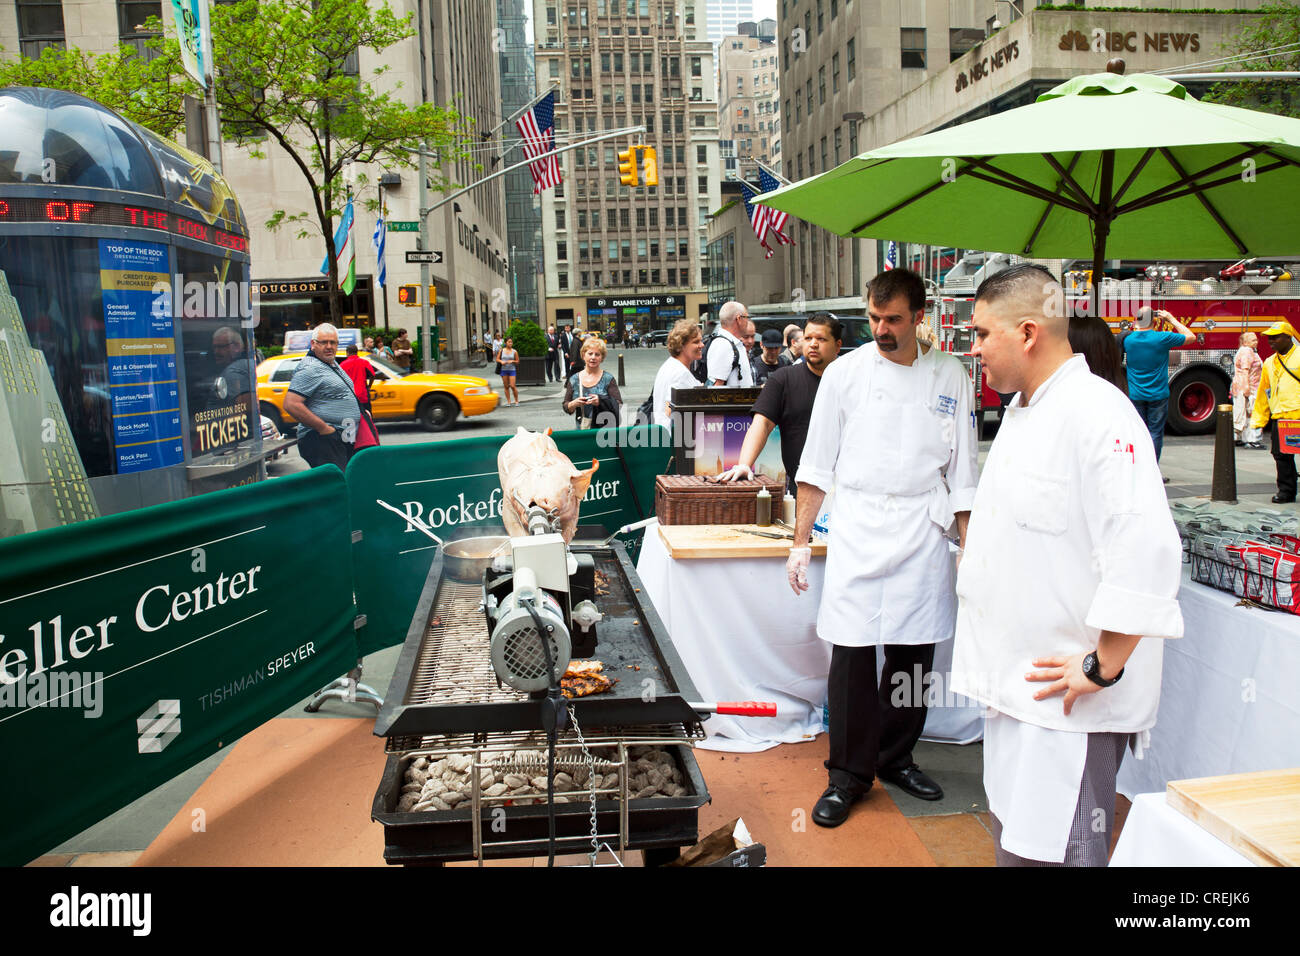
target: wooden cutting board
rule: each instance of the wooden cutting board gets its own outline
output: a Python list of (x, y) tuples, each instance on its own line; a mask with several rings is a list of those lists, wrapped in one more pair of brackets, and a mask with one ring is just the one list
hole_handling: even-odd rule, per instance
[[(779, 533), (784, 529), (777, 526), (760, 528), (754, 525), (658, 525), (659, 534), (669, 553), (675, 559), (704, 559), (768, 557), (786, 559), (793, 539), (774, 539), (746, 533), (738, 529)], [(827, 550), (824, 543), (812, 542), (813, 556), (824, 556)]]
[(1300, 768), (1295, 768), (1168, 782), (1166, 802), (1234, 849), (1262, 866), (1300, 866)]

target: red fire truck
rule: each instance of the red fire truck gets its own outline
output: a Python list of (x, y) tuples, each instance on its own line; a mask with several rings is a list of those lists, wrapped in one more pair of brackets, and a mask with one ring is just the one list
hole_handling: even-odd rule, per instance
[[(1215, 406), (1230, 401), (1229, 390), (1233, 373), (1233, 362), (1241, 334), (1249, 330), (1259, 336), (1259, 354), (1266, 359), (1272, 352), (1262, 334), (1273, 323), (1284, 320), (1300, 331), (1300, 281), (1291, 280), (1292, 271), (1273, 271), (1274, 277), (1245, 274), (1231, 266), (1225, 269), (1187, 269), (1188, 281), (1106, 281), (1102, 298), (1102, 314), (1117, 335), (1128, 331), (1140, 306), (1169, 311), (1198, 336), (1198, 342), (1171, 350), (1169, 359), (1170, 397), (1168, 428), (1173, 434), (1204, 434), (1213, 432)], [(971, 293), (964, 290), (949, 295), (946, 290), (934, 299), (934, 316), (941, 347), (962, 356), (979, 380), (978, 411), (981, 435), (988, 415), (1000, 415), (1000, 398), (985, 382), (977, 361), (968, 354), (973, 336), (969, 324), (972, 305)], [(1067, 272), (1067, 290), (1072, 314), (1085, 315), (1088, 307), (1088, 274)], [(1199, 271), (1205, 278), (1194, 278)]]

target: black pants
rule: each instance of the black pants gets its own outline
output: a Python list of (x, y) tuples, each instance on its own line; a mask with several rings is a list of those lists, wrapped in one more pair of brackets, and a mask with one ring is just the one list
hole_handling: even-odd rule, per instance
[(330, 434), (323, 436), (315, 431), (310, 431), (299, 439), (298, 448), (300, 454), (312, 468), (334, 463), (340, 470), (345, 470), (354, 446), (344, 442), (341, 432), (337, 429)]
[(548, 352), (545, 361), (545, 370), (547, 381), (560, 381), (560, 367), (559, 356), (557, 352)]
[(1275, 461), (1278, 492), (1279, 496), (1294, 499), (1297, 494), (1297, 471), (1295, 455), (1280, 448), (1280, 443), (1278, 431), (1278, 424), (1276, 420), (1269, 420), (1269, 432), (1271, 440), (1271, 452)]
[(884, 647), (884, 667), (878, 687), (876, 647), (834, 646), (828, 682), (830, 728), (828, 769), (830, 782), (852, 794), (863, 794), (871, 787), (877, 769), (904, 769), (912, 763), (912, 750), (921, 735), (925, 721), (925, 680), (933, 665), (934, 644), (915, 645), (889, 645)]

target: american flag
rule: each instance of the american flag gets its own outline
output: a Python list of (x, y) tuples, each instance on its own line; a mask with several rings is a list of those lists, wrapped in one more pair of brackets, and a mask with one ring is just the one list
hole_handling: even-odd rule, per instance
[[(555, 149), (554, 126), (554, 92), (550, 91), (515, 123), (524, 139), (523, 151), (526, 157), (530, 159)], [(529, 169), (534, 181), (534, 193), (539, 194), (546, 189), (554, 186), (561, 182), (558, 156), (553, 155), (529, 164)]]
[[(779, 242), (784, 245), (792, 244), (793, 240), (782, 231), (788, 218), (788, 213), (766, 208), (767, 220), (767, 230), (774, 234)], [(773, 191), (780, 187), (778, 180), (765, 169), (760, 167), (760, 188), (763, 193)]]
[(896, 241), (890, 241), (887, 246), (887, 250), (883, 268), (886, 271), (890, 271), (896, 267), (898, 260), (898, 249)]
[(792, 240), (781, 231), (788, 217), (787, 214), (753, 202), (755, 196), (777, 189), (780, 184), (776, 179), (764, 170), (760, 170), (760, 181), (758, 190), (746, 183), (742, 184), (746, 212), (756, 236), (766, 251), (765, 258), (771, 258), (774, 252), (767, 239), (770, 232), (780, 244), (791, 244)]

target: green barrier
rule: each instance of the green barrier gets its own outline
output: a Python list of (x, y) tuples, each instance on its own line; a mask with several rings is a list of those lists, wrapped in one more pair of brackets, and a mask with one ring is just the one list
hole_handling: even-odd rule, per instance
[(0, 865), (23, 864), (202, 760), (349, 669), (356, 659), (348, 528), (344, 477), (332, 467), (0, 541), (0, 747), (11, 775), (0, 796), (7, 825), (0, 834)]
[[(489, 533), (504, 533), (496, 455), (509, 436), (491, 436), (416, 445), (369, 448), (355, 456), (348, 465), (347, 476), (353, 528), (361, 532), (361, 540), (354, 545), (353, 558), (358, 608), (366, 617), (366, 625), (358, 632), (360, 652), (364, 655), (404, 641), (437, 546), (431, 539), (376, 503), (380, 499), (427, 523), (442, 538), (463, 525), (493, 528)], [(558, 448), (581, 468), (588, 468), (593, 457), (600, 463), (581, 508), (580, 525), (600, 525), (610, 531), (653, 513), (655, 477), (665, 471), (672, 454), (667, 430), (658, 425), (610, 430), (571, 430), (553, 434)]]

